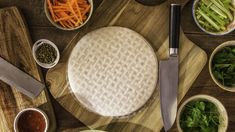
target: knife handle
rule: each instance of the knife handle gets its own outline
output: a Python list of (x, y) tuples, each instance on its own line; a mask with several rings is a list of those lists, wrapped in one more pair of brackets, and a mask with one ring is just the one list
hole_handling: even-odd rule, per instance
[(170, 17), (169, 34), (169, 42), (170, 52), (170, 56), (177, 56), (178, 54), (179, 43), (180, 31), (180, 27), (181, 11), (181, 5), (179, 4), (171, 4), (170, 9)]

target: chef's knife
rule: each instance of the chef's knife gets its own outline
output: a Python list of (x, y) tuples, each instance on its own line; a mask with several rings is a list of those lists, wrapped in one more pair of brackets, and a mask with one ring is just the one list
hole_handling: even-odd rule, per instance
[(169, 50), (170, 54), (169, 60), (166, 60), (160, 61), (160, 94), (161, 112), (165, 131), (167, 131), (171, 128), (175, 121), (177, 110), (177, 101), (178, 77), (179, 79), (178, 72), (178, 64), (179, 66), (178, 59), (179, 38), (180, 34), (180, 22), (181, 6), (178, 4), (171, 4), (170, 10), (170, 14), (169, 43)]
[(17, 88), (19, 91), (28, 96), (32, 98), (33, 98), (37, 97), (44, 88), (45, 86), (44, 84), (36, 80), (32, 77), (11, 64), (2, 58), (0, 56), (0, 80), (1, 80), (6, 83), (13, 87)]

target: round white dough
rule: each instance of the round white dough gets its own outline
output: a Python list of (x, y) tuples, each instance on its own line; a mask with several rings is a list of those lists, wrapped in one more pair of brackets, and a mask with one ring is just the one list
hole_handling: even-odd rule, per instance
[(129, 29), (121, 27), (106, 27), (91, 32), (82, 37), (81, 39), (74, 48), (68, 62), (68, 76), (70, 87), (75, 96), (81, 104), (89, 110), (103, 116), (126, 116), (140, 109), (148, 100), (151, 96), (156, 86), (158, 74), (158, 66), (156, 54), (147, 41), (139, 34)]

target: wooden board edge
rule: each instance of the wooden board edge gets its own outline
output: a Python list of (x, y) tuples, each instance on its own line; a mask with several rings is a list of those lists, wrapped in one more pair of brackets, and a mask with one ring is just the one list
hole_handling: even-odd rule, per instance
[[(56, 120), (54, 110), (49, 94), (49, 90), (46, 86), (45, 89), (41, 92), (44, 92), (47, 102), (45, 103), (47, 103), (50, 110), (50, 117), (52, 117), (48, 120), (50, 120), (50, 126), (48, 131), (51, 132), (57, 131), (56, 130), (56, 125), (57, 127)], [(24, 16), (22, 12), (18, 7), (14, 6), (10, 6), (10, 7), (1, 8), (0, 11), (3, 10), (13, 10), (17, 12), (19, 15), (20, 13), (21, 18), (18, 18), (22, 20), (20, 21), (24, 23), (22, 25), (25, 30), (26, 35), (27, 39), (28, 40), (30, 45), (29, 45), (31, 49), (32, 47), (32, 43), (33, 45), (32, 39), (31, 39), (28, 27), (28, 25)], [(45, 84), (45, 81), (43, 77), (41, 69), (36, 63), (37, 62), (34, 62), (37, 68), (37, 71), (39, 75), (40, 80), (38, 80)], [(36, 106), (39, 107), (41, 106)]]

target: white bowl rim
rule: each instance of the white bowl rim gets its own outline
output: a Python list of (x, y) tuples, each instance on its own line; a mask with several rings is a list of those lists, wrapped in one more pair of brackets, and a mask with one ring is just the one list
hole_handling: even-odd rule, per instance
[[(41, 39), (37, 40), (34, 44), (32, 49), (33, 57), (37, 64), (42, 67), (45, 68), (49, 69), (50, 68), (54, 67), (59, 61), (60, 57), (60, 53), (57, 47), (54, 43), (49, 40), (45, 39)], [(43, 42), (50, 45), (55, 49), (57, 54), (56, 58), (54, 62), (50, 64), (43, 63), (38, 60), (36, 56), (36, 53), (35, 53), (37, 49), (41, 44), (41, 42)]]
[(46, 113), (40, 109), (38, 108), (27, 108), (22, 110), (16, 115), (16, 116), (14, 120), (14, 132), (19, 132), (18, 127), (17, 126), (19, 117), (20, 117), (24, 112), (32, 110), (33, 111), (39, 112), (44, 118), (46, 125), (44, 132), (47, 132), (49, 125), (49, 119)]
[(52, 25), (59, 29), (67, 31), (70, 31), (79, 29), (85, 25), (86, 25), (86, 24), (90, 19), (93, 13), (94, 7), (93, 0), (87, 0), (90, 4), (91, 5), (90, 8), (90, 12), (87, 18), (84, 23), (74, 28), (65, 28), (53, 21), (49, 13), (47, 7), (46, 9), (47, 5), (47, 0), (44, 0), (44, 11), (48, 20), (49, 20)]
[[(201, 26), (198, 22), (195, 15), (195, 8), (197, 7), (195, 7), (200, 0), (194, 0), (192, 8), (192, 15), (195, 22), (198, 27), (204, 32), (211, 35), (216, 36), (222, 36), (230, 33), (234, 31), (235, 30), (235, 26), (232, 28), (224, 31), (218, 32), (212, 32), (208, 31)], [(229, 23), (232, 24), (230, 23), (235, 23), (235, 11), (234, 13), (234, 18), (233, 22)], [(233, 2), (234, 4), (235, 6), (235, 1)]]
[(228, 41), (224, 42), (215, 48), (210, 56), (209, 63), (208, 61), (209, 65), (209, 72), (212, 79), (218, 86), (224, 90), (231, 92), (235, 92), (235, 87), (230, 87), (222, 85), (214, 76), (212, 72), (212, 61), (214, 57), (214, 55), (220, 51), (224, 48), (230, 46), (235, 46), (235, 40), (230, 40), (232, 41)]
[[(226, 109), (222, 103), (216, 98), (212, 96), (204, 94), (198, 94), (200, 95), (195, 95), (191, 97), (190, 97), (183, 102), (179, 108), (178, 112), (177, 113), (176, 123), (178, 131), (183, 132), (180, 126), (179, 120), (180, 120), (181, 113), (186, 104), (190, 102), (191, 101), (199, 99), (203, 99), (208, 101), (214, 104), (214, 106), (215, 104), (220, 113), (221, 110), (222, 112), (223, 110), (224, 114), (220, 116), (223, 116), (224, 120), (225, 127), (225, 131), (227, 130), (228, 126), (228, 114)], [(219, 106), (221, 107), (218, 107)]]

